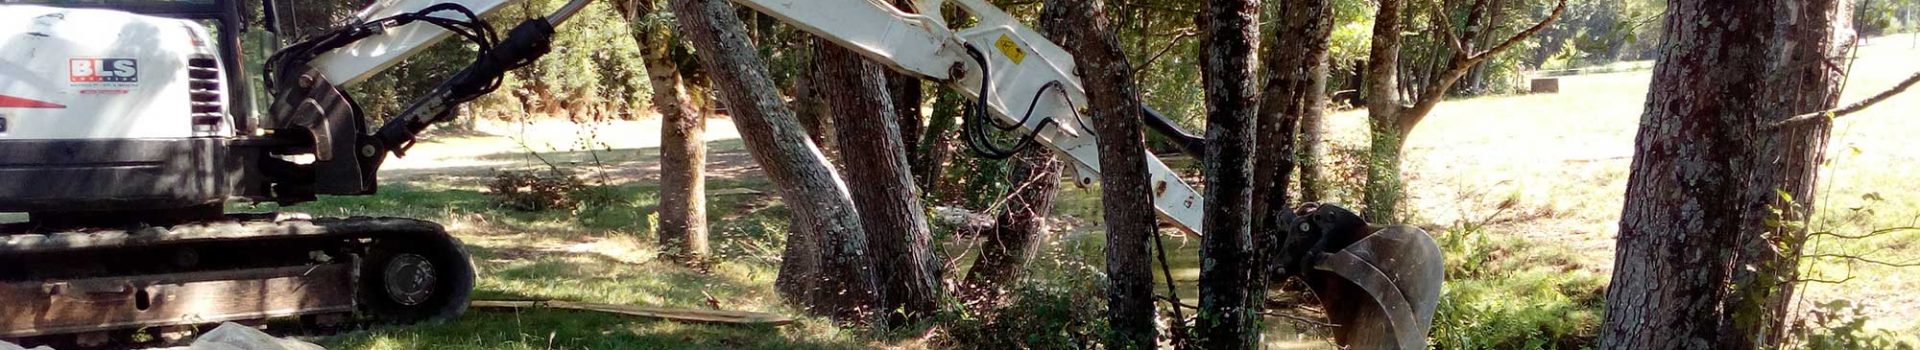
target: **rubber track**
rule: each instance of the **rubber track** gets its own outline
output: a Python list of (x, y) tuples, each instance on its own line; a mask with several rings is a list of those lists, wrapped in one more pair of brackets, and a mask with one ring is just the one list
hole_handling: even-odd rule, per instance
[(185, 244), (220, 241), (229, 242), (236, 241), (326, 237), (333, 236), (343, 238), (378, 238), (382, 235), (396, 233), (439, 236), (449, 238), (441, 225), (431, 222), (405, 218), (375, 218), (363, 217), (281, 221), (259, 218), (255, 215), (240, 215), (238, 220), (188, 224), (166, 227), (150, 227), (132, 230), (94, 229), (64, 231), (47, 234), (24, 233), (5, 236), (0, 242), (0, 254), (53, 253), (93, 249), (123, 249), (166, 244)]
[[(446, 244), (464, 257), (468, 256), (458, 240), (447, 233), (442, 225), (432, 222), (408, 218), (381, 217), (322, 218), (307, 220), (275, 220), (271, 214), (231, 214), (223, 221), (184, 224), (165, 227), (148, 227), (133, 229), (90, 229), (62, 230), (50, 233), (25, 233), (36, 229), (26, 224), (0, 224), (0, 255), (33, 255), (95, 250), (137, 249), (166, 245), (189, 245), (206, 243), (328, 238), (351, 239), (374, 238), (426, 239)], [(406, 325), (415, 322), (381, 318), (377, 315), (362, 315), (349, 323), (317, 329), (304, 327), (294, 332), (269, 332), (279, 336), (322, 336), (354, 331)], [(468, 304), (464, 300), (441, 310), (423, 322), (448, 322), (463, 313)], [(472, 285), (472, 269), (462, 274), (468, 287)], [(456, 298), (467, 299), (469, 291), (462, 291)]]

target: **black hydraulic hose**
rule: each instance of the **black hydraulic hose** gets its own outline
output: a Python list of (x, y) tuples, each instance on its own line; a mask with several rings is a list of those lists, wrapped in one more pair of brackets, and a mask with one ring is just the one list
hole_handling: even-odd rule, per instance
[(1183, 129), (1175, 122), (1143, 103), (1141, 107), (1143, 114), (1142, 119), (1155, 133), (1170, 139), (1176, 144), (1181, 152), (1196, 159), (1204, 157), (1206, 138), (1191, 134)]
[[(1078, 110), (1069, 97), (1062, 82), (1058, 81), (1050, 81), (1037, 90), (1019, 121), (1011, 124), (1002, 123), (989, 116), (987, 100), (991, 92), (991, 71), (984, 54), (972, 45), (967, 45), (967, 51), (981, 68), (982, 80), (979, 95), (974, 104), (964, 116), (966, 126), (963, 130), (970, 150), (980, 157), (998, 160), (1010, 158), (1019, 152), (1031, 148), (1036, 144), (1038, 133), (1050, 126), (1056, 126), (1060, 123), (1057, 118), (1051, 116), (1045, 117), (1033, 127), (1031, 132), (1026, 133), (1010, 148), (1003, 148), (996, 145), (989, 137), (986, 127), (990, 126), (1001, 131), (1014, 131), (1031, 121), (1041, 98), (1050, 91), (1058, 92), (1067, 103), (1069, 112), (1073, 113), (1076, 121), (1081, 121)], [(1084, 130), (1085, 124), (1079, 123)]]

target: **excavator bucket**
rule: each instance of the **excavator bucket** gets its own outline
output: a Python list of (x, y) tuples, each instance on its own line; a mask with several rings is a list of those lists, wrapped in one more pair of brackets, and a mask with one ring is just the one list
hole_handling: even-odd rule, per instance
[(1335, 342), (1343, 347), (1354, 349), (1424, 349), (1444, 280), (1444, 259), (1436, 243), (1424, 230), (1410, 226), (1377, 227), (1369, 225), (1345, 209), (1330, 205), (1310, 204), (1299, 209), (1282, 254), (1293, 265), (1286, 270), (1298, 273), (1321, 300), (1330, 321), (1339, 326), (1334, 329)]
[(1337, 276), (1342, 290), (1363, 292), (1338, 295), (1322, 295), (1328, 304), (1329, 317), (1341, 326), (1336, 332), (1336, 339), (1342, 345), (1356, 349), (1424, 349), (1444, 278), (1443, 258), (1433, 240), (1425, 231), (1409, 226), (1392, 226), (1378, 231), (1341, 250), (1323, 254), (1314, 269)]

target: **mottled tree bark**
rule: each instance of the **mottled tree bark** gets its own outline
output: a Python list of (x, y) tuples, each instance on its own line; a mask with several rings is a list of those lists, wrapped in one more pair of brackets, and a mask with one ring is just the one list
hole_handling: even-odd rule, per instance
[(652, 103), (662, 116), (661, 166), (658, 239), (663, 249), (682, 263), (701, 264), (710, 254), (706, 217), (704, 166), (706, 155), (704, 136), (706, 122), (703, 113), (696, 112), (683, 84), (677, 64), (671, 60), (670, 53), (675, 40), (671, 27), (664, 16), (658, 16), (655, 3), (651, 0), (623, 0), (613, 3), (628, 24), (628, 28), (641, 52), (652, 90)]
[(1255, 63), (1258, 42), (1258, 18), (1259, 0), (1212, 0), (1207, 2), (1203, 15), (1207, 18), (1202, 29), (1208, 33), (1202, 47), (1208, 57), (1203, 67), (1207, 119), (1205, 155), (1203, 159), (1205, 210), (1199, 287), (1200, 301), (1196, 331), (1196, 345), (1203, 349), (1255, 349), (1260, 338), (1260, 306), (1264, 304), (1263, 264), (1254, 256), (1255, 244), (1251, 232), (1253, 222), (1253, 156), (1257, 113)]
[[(1049, 238), (1047, 217), (1054, 207), (1054, 199), (1061, 180), (1062, 164), (1052, 149), (1036, 148), (1023, 151), (1013, 161), (1012, 168), (1007, 177), (1011, 187), (1005, 206), (997, 216), (994, 227), (986, 232), (980, 256), (970, 269), (965, 282), (967, 299), (979, 309), (988, 310), (998, 307), (1006, 290), (1024, 276), (1026, 266)], [(1076, 41), (1077, 37), (1067, 21), (1063, 6), (1046, 6), (1041, 12), (1039, 28), (1049, 41), (1059, 43)]]
[(1398, 73), (1403, 0), (1379, 0), (1377, 7), (1363, 85), (1368, 113), (1371, 149), (1364, 195), (1363, 217), (1370, 222), (1390, 224), (1401, 200), (1398, 157), (1400, 144), (1398, 135), (1392, 132), (1402, 106), (1399, 98)]
[[(1749, 171), (1743, 203), (1745, 216), (1739, 230), (1738, 252), (1732, 282), (1733, 289), (1723, 307), (1720, 345), (1725, 348), (1783, 347), (1790, 301), (1795, 293), (1802, 250), (1807, 233), (1804, 223), (1815, 208), (1816, 182), (1831, 130), (1831, 121), (1825, 119), (1776, 129), (1762, 128), (1756, 136), (1753, 168)], [(1760, 101), (1766, 109), (1760, 116), (1759, 125), (1768, 125), (1802, 115), (1836, 107), (1844, 77), (1844, 37), (1835, 33), (1850, 27), (1846, 2), (1834, 0), (1783, 0), (1772, 5), (1775, 12), (1766, 70), (1753, 73), (1767, 78), (1767, 93)], [(1802, 225), (1782, 225), (1778, 223), (1798, 223)]]
[(793, 79), (793, 92), (791, 105), (797, 118), (806, 130), (809, 137), (837, 169), (844, 169), (834, 134), (834, 125), (821, 91), (817, 65), (810, 60), (802, 65), (801, 70)]
[[(1263, 233), (1271, 231), (1270, 219), (1287, 210), (1288, 182), (1298, 162), (1295, 157), (1305, 155), (1297, 149), (1306, 142), (1299, 141), (1307, 116), (1321, 114), (1324, 109), (1324, 66), (1328, 51), (1332, 25), (1330, 0), (1305, 0), (1282, 4), (1281, 17), (1274, 22), (1280, 25), (1273, 40), (1262, 44), (1267, 52), (1262, 58), (1267, 83), (1261, 93), (1257, 121), (1256, 148), (1254, 166), (1253, 210), (1255, 223), (1253, 230), (1257, 246), (1266, 246)], [(1303, 173), (1302, 180), (1303, 187), (1309, 182)]]
[(834, 117), (848, 180), (859, 185), (850, 189), (862, 223), (868, 233), (868, 250), (873, 256), (876, 281), (880, 287), (881, 305), (891, 324), (902, 324), (932, 315), (943, 292), (940, 283), (940, 263), (931, 250), (931, 234), (922, 204), (916, 197), (906, 155), (907, 146), (902, 140), (881, 67), (866, 61), (857, 54), (822, 39), (815, 39), (814, 50), (822, 84), (835, 88), (823, 90)]
[[(1331, 63), (1328, 50), (1320, 50), (1316, 59), (1321, 63), (1313, 69), (1308, 86), (1306, 108), (1301, 116), (1298, 127), (1300, 159), (1297, 163), (1299, 168), (1300, 196), (1301, 202), (1318, 202), (1327, 197), (1327, 186), (1326, 162), (1329, 154), (1326, 133), (1325, 119), (1329, 97), (1326, 93)], [(1283, 205), (1277, 210), (1287, 210)]]
[(671, 0), (682, 32), (693, 45), (704, 66), (730, 68), (710, 70), (711, 79), (732, 113), (737, 128), (756, 162), (780, 190), (780, 194), (805, 231), (816, 234), (821, 262), (820, 284), (823, 290), (805, 306), (849, 323), (864, 322), (878, 300), (867, 241), (858, 216), (845, 187), (778, 94), (768, 74), (766, 65), (751, 46), (745, 34), (745, 26), (736, 15), (732, 5), (722, 0)]
[(1140, 93), (1133, 79), (1133, 68), (1121, 48), (1107, 17), (1107, 6), (1103, 0), (1046, 0), (1046, 7), (1061, 7), (1081, 40), (1065, 43), (1074, 56), (1084, 85), (1088, 87), (1089, 108), (1099, 140), (1103, 217), (1106, 227), (1106, 267), (1108, 280), (1108, 315), (1112, 336), (1108, 345), (1113, 349), (1150, 349), (1155, 347), (1154, 303), (1151, 266), (1149, 262), (1149, 241), (1157, 228), (1149, 184), (1144, 137), (1139, 121), (1142, 117)]
[(928, 127), (919, 143), (921, 157), (914, 159), (915, 163), (913, 167), (917, 184), (921, 186), (923, 197), (931, 201), (941, 198), (942, 188), (944, 183), (943, 172), (952, 158), (957, 133), (953, 131), (957, 124), (965, 99), (953, 91), (945, 91), (936, 95)]
[(1753, 165), (1754, 159), (1748, 152), (1755, 120), (1764, 107), (1752, 100), (1765, 94), (1768, 39), (1774, 7), (1742, 1), (1706, 0), (1676, 0), (1669, 5), (1653, 79), (1637, 138), (1616, 247), (1615, 267), (1607, 298), (1599, 349), (1709, 349), (1719, 340), (1718, 324), (1743, 217), (1745, 188), (1738, 172)]

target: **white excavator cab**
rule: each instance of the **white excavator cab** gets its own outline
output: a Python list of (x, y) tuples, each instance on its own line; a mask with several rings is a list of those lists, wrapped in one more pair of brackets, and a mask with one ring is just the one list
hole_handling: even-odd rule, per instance
[(0, 208), (0, 212), (93, 212), (204, 207), (221, 203), (234, 193), (230, 185), (233, 164), (225, 160), (226, 143), (247, 125), (243, 112), (251, 102), (246, 93), (237, 43), (238, 7), (225, 1), (200, 0), (192, 1), (120, 1), (79, 3), (56, 1), (7, 1), (0, 13), (0, 151)]
[[(506, 71), (523, 67), (550, 50), (553, 29), (588, 2), (575, 0), (548, 17), (527, 19), (500, 36), (482, 17), (514, 0), (378, 0), (350, 15), (327, 14), (326, 27), (281, 37), (277, 4), (218, 0), (0, 0), (0, 213), (27, 213), (27, 221), (0, 225), (0, 341), (102, 347), (133, 334), (173, 334), (220, 322), (293, 319), (330, 328), (451, 319), (463, 312), (476, 275), (462, 246), (436, 223), (398, 218), (328, 218), (224, 213), (228, 201), (299, 203), (324, 195), (374, 194), (378, 167), (385, 156), (402, 153), (429, 124), (445, 120), (454, 107), (497, 89)], [(473, 62), (376, 130), (344, 89), (402, 61), (456, 32), (478, 48)]]

